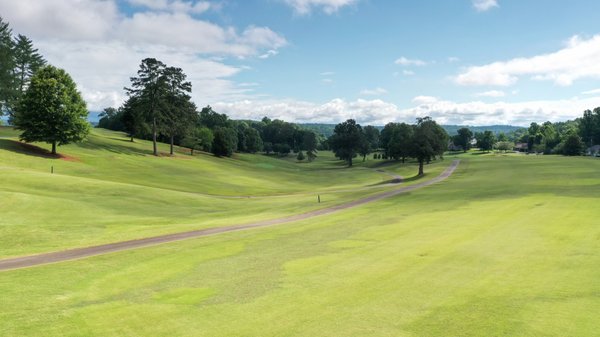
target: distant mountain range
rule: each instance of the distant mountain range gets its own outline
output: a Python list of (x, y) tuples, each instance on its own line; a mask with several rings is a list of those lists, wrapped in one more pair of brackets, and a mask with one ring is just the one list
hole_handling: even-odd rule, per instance
[[(453, 135), (457, 134), (457, 130), (464, 127), (468, 128), (473, 132), (493, 131), (496, 134), (503, 133), (507, 134), (514, 131), (525, 128), (522, 127), (507, 125), (474, 126), (462, 125), (441, 125), (446, 131), (449, 135)], [(302, 127), (314, 131), (327, 137), (331, 136), (333, 134), (336, 124), (308, 123), (297, 123)], [(383, 129), (383, 126), (376, 126), (379, 130)]]

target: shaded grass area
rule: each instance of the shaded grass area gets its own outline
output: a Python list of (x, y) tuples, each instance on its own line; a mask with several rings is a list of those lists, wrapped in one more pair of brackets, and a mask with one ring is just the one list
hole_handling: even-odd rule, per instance
[(5, 335), (86, 336), (455, 336), (595, 336), (600, 329), (596, 314), (600, 311), (600, 231), (597, 206), (600, 190), (588, 187), (599, 183), (600, 162), (583, 158), (496, 156), (490, 154), (465, 159), (451, 178), (435, 186), (332, 215), (293, 224), (227, 234), (47, 266), (0, 273), (0, 329)]

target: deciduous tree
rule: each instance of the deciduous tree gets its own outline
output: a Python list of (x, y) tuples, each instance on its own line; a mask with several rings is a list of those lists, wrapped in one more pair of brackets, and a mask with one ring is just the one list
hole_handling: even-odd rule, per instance
[(348, 119), (348, 120), (337, 125), (334, 130), (334, 134), (329, 138), (330, 145), (336, 156), (341, 159), (347, 161), (349, 167), (352, 167), (352, 160), (357, 154), (364, 139), (361, 126), (352, 119)]
[(469, 129), (465, 127), (466, 128), (461, 128), (457, 130), (457, 134), (453, 138), (453, 143), (458, 146), (462, 146), (463, 152), (465, 152), (470, 149), (471, 143), (471, 141), (473, 137), (473, 132)]
[(424, 175), (424, 163), (436, 158), (438, 156), (442, 156), (446, 148), (447, 148), (448, 136), (444, 129), (439, 126), (434, 120), (429, 117), (425, 117), (423, 118), (418, 118), (417, 123), (414, 127), (414, 132), (412, 137), (411, 156), (415, 158), (419, 163), (419, 175)]
[(19, 104), (14, 115), (14, 123), (16, 128), (23, 131), (19, 139), (29, 142), (40, 141), (52, 144), (52, 153), (56, 155), (56, 146), (80, 141), (84, 139), (88, 133), (90, 126), (87, 120), (88, 112), (86, 108), (86, 104), (77, 90), (74, 82), (64, 70), (49, 66), (44, 66), (31, 78), (31, 82)]

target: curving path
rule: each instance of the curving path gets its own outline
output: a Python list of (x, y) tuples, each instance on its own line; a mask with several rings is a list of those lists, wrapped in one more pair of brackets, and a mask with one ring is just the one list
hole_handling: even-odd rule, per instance
[(77, 259), (119, 251), (132, 249), (193, 238), (206, 236), (220, 233), (236, 231), (282, 224), (297, 221), (328, 214), (355, 207), (371, 202), (380, 200), (419, 189), (444, 180), (452, 174), (459, 165), (460, 160), (454, 160), (450, 166), (438, 176), (430, 180), (413, 185), (403, 187), (365, 198), (339, 205), (281, 218), (261, 221), (246, 224), (196, 230), (153, 237), (125, 241), (101, 245), (33, 255), (0, 260), (0, 271), (22, 268)]

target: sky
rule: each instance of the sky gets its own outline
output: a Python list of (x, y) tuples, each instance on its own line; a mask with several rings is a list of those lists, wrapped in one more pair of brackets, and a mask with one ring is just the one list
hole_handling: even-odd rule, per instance
[(600, 1), (590, 0), (554, 1), (538, 0), (226, 0), (0, 0), (0, 16), (9, 23), (15, 33), (27, 35), (47, 60), (71, 74), (91, 111), (100, 111), (106, 107), (118, 107), (126, 98), (124, 87), (128, 87), (143, 58), (153, 57), (169, 65), (182, 68), (193, 85), (193, 100), (200, 108), (210, 104), (214, 110), (236, 119), (260, 119), (264, 116), (295, 122), (337, 123), (352, 117), (362, 124), (383, 125), (388, 122), (412, 122), (418, 117), (430, 116), (442, 124), (480, 125), (507, 124), (525, 126), (532, 122), (561, 121), (581, 116), (584, 110), (600, 106), (600, 27), (597, 23)]

